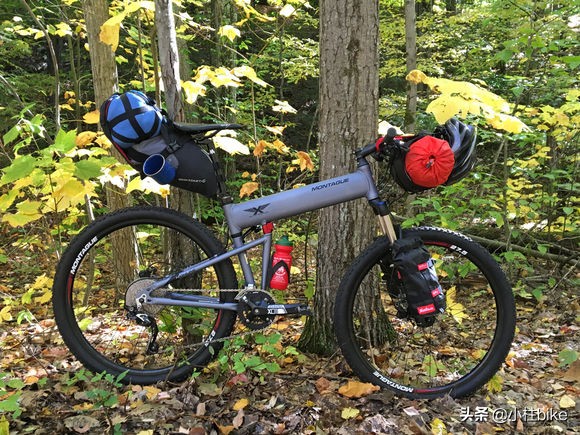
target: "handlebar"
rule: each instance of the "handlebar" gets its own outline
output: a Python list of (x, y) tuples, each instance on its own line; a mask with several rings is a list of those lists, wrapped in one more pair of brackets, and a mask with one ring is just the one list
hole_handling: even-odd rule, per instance
[(400, 138), (397, 134), (396, 129), (390, 128), (385, 136), (378, 139), (375, 143), (371, 143), (357, 150), (355, 154), (357, 158), (362, 158), (366, 157), (370, 155), (377, 160), (381, 161), (385, 155), (390, 155), (391, 151), (395, 145), (399, 142)]

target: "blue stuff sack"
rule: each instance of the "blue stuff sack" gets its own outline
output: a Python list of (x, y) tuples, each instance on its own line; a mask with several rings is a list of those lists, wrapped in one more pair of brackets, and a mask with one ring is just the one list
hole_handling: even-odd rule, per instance
[(106, 136), (110, 138), (116, 147), (124, 149), (129, 148), (138, 143), (156, 136), (160, 134), (163, 117), (161, 110), (155, 105), (155, 101), (139, 91), (132, 90), (121, 94), (115, 94), (108, 99), (102, 104), (100, 112), (100, 122)]

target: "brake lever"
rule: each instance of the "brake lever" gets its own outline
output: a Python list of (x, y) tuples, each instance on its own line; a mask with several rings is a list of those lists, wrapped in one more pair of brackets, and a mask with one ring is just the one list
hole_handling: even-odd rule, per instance
[(390, 155), (391, 153), (390, 151), (395, 143), (395, 138), (397, 135), (397, 130), (391, 126), (388, 130), (386, 135), (376, 141), (375, 146), (375, 151), (372, 156), (379, 162), (383, 161), (385, 157)]

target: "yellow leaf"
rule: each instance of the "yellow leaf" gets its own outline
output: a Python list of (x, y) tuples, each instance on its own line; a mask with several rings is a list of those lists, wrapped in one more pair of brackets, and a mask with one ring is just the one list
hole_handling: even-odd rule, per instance
[(151, 400), (157, 396), (161, 391), (160, 389), (153, 386), (146, 386), (142, 388), (146, 391), (146, 397), (150, 400)]
[(95, 132), (89, 131), (85, 131), (78, 134), (75, 139), (75, 143), (77, 147), (84, 147), (89, 144), (93, 142), (93, 140), (97, 137), (97, 133)]
[(439, 123), (444, 123), (450, 118), (458, 114), (465, 116), (469, 114), (481, 115), (485, 116), (487, 122), (495, 128), (507, 131), (511, 133), (518, 133), (524, 130), (528, 130), (527, 126), (517, 118), (509, 114), (510, 106), (504, 99), (482, 87), (475, 84), (463, 81), (455, 81), (447, 79), (429, 77), (419, 70), (413, 70), (407, 75), (407, 79), (413, 83), (423, 83), (429, 86), (432, 91), (441, 95), (429, 104), (427, 111), (433, 114)]
[(565, 395), (560, 398), (559, 404), (560, 408), (564, 409), (573, 408), (576, 406), (575, 400), (571, 397), (569, 395)]
[(105, 44), (110, 46), (112, 51), (115, 52), (118, 46), (119, 42), (120, 23), (121, 23), (125, 16), (125, 14), (121, 13), (107, 20), (101, 27), (99, 37), (100, 41)]
[(221, 67), (214, 70), (214, 74), (209, 76), (209, 80), (212, 85), (217, 88), (222, 86), (239, 87), (240, 83), (239, 79), (225, 67)]
[(272, 147), (276, 149), (278, 153), (282, 154), (286, 154), (289, 152), (289, 148), (281, 141), (278, 139), (276, 139), (271, 145), (272, 145)]
[(93, 409), (93, 404), (89, 402), (85, 402), (75, 405), (73, 405), (73, 410), (78, 411), (87, 411)]
[(5, 307), (0, 310), (0, 323), (4, 321), (10, 321), (12, 320), (12, 316), (10, 312), (10, 307), (11, 306), (7, 305)]
[(232, 70), (233, 74), (238, 77), (245, 77), (249, 79), (253, 82), (261, 86), (265, 87), (269, 84), (258, 78), (256, 73), (254, 69), (246, 65), (242, 65), (244, 66), (237, 67)]
[(267, 146), (269, 146), (273, 145), (263, 140), (260, 140), (256, 145), (254, 149), (253, 154), (256, 157), (260, 157), (264, 152)]
[(447, 433), (446, 427), (442, 420), (438, 419), (440, 418), (435, 418), (431, 423), (431, 433), (434, 435), (447, 435), (448, 431)]
[(214, 143), (217, 147), (222, 149), (230, 154), (234, 154), (238, 153), (246, 155), (250, 153), (248, 147), (240, 142), (236, 139), (231, 137), (221, 136), (217, 136), (212, 139)]
[(186, 100), (188, 104), (194, 104), (199, 96), (205, 96), (206, 92), (206, 88), (203, 84), (189, 80), (190, 81), (182, 81), (182, 88), (184, 92)]
[(239, 29), (231, 25), (226, 25), (221, 27), (218, 31), (218, 35), (228, 38), (229, 40), (233, 42), (234, 41), (236, 37), (240, 37), (241, 33)]
[(290, 113), (294, 114), (298, 111), (294, 108), (286, 101), (275, 100), (276, 105), (272, 106), (272, 110), (277, 112), (284, 113)]
[(424, 83), (427, 79), (427, 77), (422, 71), (418, 70), (413, 70), (406, 76), (406, 80), (407, 80), (414, 84)]
[(353, 408), (348, 407), (343, 409), (341, 413), (341, 417), (346, 420), (356, 418), (360, 413), (359, 409)]
[(450, 313), (457, 323), (461, 324), (463, 319), (468, 317), (465, 311), (465, 307), (460, 303), (456, 302), (456, 288), (457, 287), (453, 286), (445, 290), (445, 295), (447, 306), (447, 311)]
[(100, 119), (100, 114), (99, 110), (95, 110), (85, 114), (83, 117), (83, 121), (88, 124), (98, 124)]
[(312, 161), (310, 157), (307, 153), (302, 151), (298, 151), (297, 154), (301, 171), (303, 171), (307, 169), (311, 171), (315, 170), (314, 169), (314, 166)]
[(497, 393), (502, 391), (503, 379), (497, 372), (487, 383), (486, 386), (488, 391), (492, 393)]
[(52, 291), (51, 289), (47, 289), (40, 297), (35, 297), (34, 300), (37, 303), (42, 305), (48, 302), (52, 299)]
[(440, 97), (430, 103), (426, 109), (427, 112), (433, 114), (439, 124), (443, 124), (451, 118), (460, 112), (465, 101), (462, 97), (445, 95), (445, 96)]
[(291, 4), (287, 4), (279, 11), (280, 16), (287, 18), (294, 14), (296, 11), (296, 10)]
[(284, 130), (287, 127), (285, 126), (266, 126), (266, 129), (272, 133), (276, 135), (282, 135)]
[(243, 184), (240, 190), (239, 196), (242, 198), (245, 196), (249, 196), (253, 193), (259, 188), (259, 184), (256, 182), (248, 182), (244, 184)]
[(248, 406), (249, 402), (250, 401), (246, 398), (243, 398), (239, 400), (234, 404), (233, 409), (234, 411), (238, 411)]
[(351, 398), (359, 398), (370, 394), (381, 389), (377, 386), (370, 383), (363, 383), (356, 381), (349, 381), (346, 385), (341, 386), (338, 391), (342, 395)]
[(236, 428), (232, 425), (226, 425), (222, 426), (218, 424), (217, 425), (221, 435), (228, 435)]
[(495, 128), (507, 131), (511, 133), (519, 133), (525, 130), (529, 130), (527, 126), (521, 121), (517, 118), (513, 116), (509, 115), (496, 113), (494, 116), (490, 116), (486, 118), (486, 121)]

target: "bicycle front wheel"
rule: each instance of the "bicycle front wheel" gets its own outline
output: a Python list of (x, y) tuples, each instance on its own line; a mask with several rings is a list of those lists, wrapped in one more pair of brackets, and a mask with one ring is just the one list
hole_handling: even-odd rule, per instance
[(468, 395), (480, 387), (496, 373), (509, 351), (515, 328), (515, 304), (511, 288), (499, 265), (485, 249), (461, 234), (437, 228), (417, 228), (404, 232), (405, 237), (420, 236), (434, 260), (440, 283), (446, 295), (447, 308), (445, 313), (437, 315), (431, 325), (418, 325), (414, 320), (403, 314), (405, 302), (395, 289), (390, 245), (386, 238), (377, 239), (357, 258), (343, 279), (338, 290), (335, 308), (335, 330), (343, 355), (353, 370), (361, 379), (391, 390), (401, 396), (413, 398), (434, 398), (448, 394), (457, 397)]
[[(149, 384), (164, 380), (175, 381), (183, 380), (197, 367), (203, 367), (216, 355), (222, 344), (219, 339), (230, 335), (236, 319), (235, 311), (167, 305), (143, 305), (140, 310), (130, 312), (138, 292), (152, 283), (156, 278), (165, 276), (224, 251), (223, 246), (204, 225), (172, 210), (155, 207), (135, 207), (115, 212), (93, 222), (74, 239), (63, 255), (57, 269), (53, 289), (53, 305), (56, 322), (65, 343), (76, 357), (91, 371), (99, 373), (104, 371), (116, 376), (126, 372), (123, 383)], [(211, 296), (225, 302), (234, 301), (235, 292), (219, 292), (220, 289), (237, 289), (237, 280), (231, 261), (227, 260), (194, 274), (169, 283), (166, 287), (153, 291), (153, 296), (168, 297), (169, 293)]]

